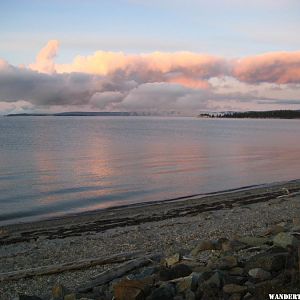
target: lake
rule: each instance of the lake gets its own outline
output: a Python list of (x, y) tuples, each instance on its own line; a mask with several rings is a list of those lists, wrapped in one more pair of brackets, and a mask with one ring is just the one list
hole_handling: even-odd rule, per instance
[(246, 186), (300, 178), (300, 120), (208, 119), (164, 117), (0, 117), (0, 224), (5, 224), (44, 219), (121, 205), (161, 200)]

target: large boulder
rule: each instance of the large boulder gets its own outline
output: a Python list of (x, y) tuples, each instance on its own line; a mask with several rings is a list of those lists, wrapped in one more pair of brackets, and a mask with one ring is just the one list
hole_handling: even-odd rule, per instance
[(259, 281), (262, 281), (267, 280), (271, 278), (271, 273), (261, 268), (253, 268), (255, 269), (250, 269), (248, 273), (251, 277)]
[(257, 268), (261, 268), (267, 271), (278, 271), (284, 268), (287, 260), (287, 253), (261, 253), (252, 257), (246, 262), (245, 266), (245, 270), (248, 272), (252, 269)]
[(288, 246), (298, 246), (299, 244), (299, 240), (296, 238), (290, 233), (286, 232), (279, 232), (273, 239), (274, 246), (275, 245), (284, 248), (285, 248)]

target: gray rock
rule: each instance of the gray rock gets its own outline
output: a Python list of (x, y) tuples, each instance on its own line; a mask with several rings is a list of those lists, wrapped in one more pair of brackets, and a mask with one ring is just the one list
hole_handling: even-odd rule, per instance
[(173, 255), (169, 257), (168, 257), (163, 260), (163, 264), (168, 267), (172, 266), (180, 261), (181, 257), (179, 253), (177, 253)]
[(234, 256), (224, 256), (215, 261), (210, 261), (207, 266), (213, 269), (230, 269), (237, 266), (238, 262), (236, 257)]
[(273, 239), (274, 246), (275, 245), (284, 248), (285, 248), (290, 245), (292, 246), (296, 246), (299, 245), (299, 240), (297, 239), (291, 234), (287, 232), (279, 232)]
[(256, 268), (249, 270), (248, 274), (253, 278), (257, 280), (264, 281), (262, 280), (267, 280), (271, 278), (271, 273), (262, 269), (263, 268)]
[(287, 253), (261, 253), (252, 257), (247, 261), (245, 265), (245, 269), (247, 272), (252, 269), (257, 268), (261, 268), (267, 271), (278, 271), (284, 268), (286, 263), (287, 255)]
[(283, 226), (280, 225), (276, 225), (270, 228), (266, 231), (265, 235), (273, 235), (286, 231), (286, 228)]
[(193, 276), (191, 275), (186, 277), (180, 278), (179, 278), (176, 285), (177, 291), (179, 293), (183, 293), (188, 290), (191, 290), (192, 286)]
[(219, 247), (218, 243), (215, 241), (205, 240), (203, 240), (199, 242), (195, 248), (191, 251), (191, 255), (193, 256), (197, 256), (198, 253), (202, 251), (211, 250), (217, 250)]
[(128, 276), (127, 277), (128, 279), (137, 280), (142, 280), (153, 275), (153, 274), (159, 270), (159, 268), (153, 267), (145, 267), (140, 273), (136, 274), (131, 274)]

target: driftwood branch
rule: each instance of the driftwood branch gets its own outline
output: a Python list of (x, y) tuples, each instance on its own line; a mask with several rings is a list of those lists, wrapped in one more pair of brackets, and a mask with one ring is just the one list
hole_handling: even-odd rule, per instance
[(134, 252), (129, 252), (116, 254), (108, 257), (101, 257), (86, 259), (54, 265), (44, 266), (29, 269), (13, 271), (10, 272), (0, 273), (0, 282), (12, 280), (17, 280), (23, 278), (31, 277), (35, 276), (46, 275), (61, 273), (66, 271), (77, 270), (85, 269), (93, 266), (100, 265), (116, 263), (120, 263), (137, 257), (143, 253), (139, 251)]
[(110, 269), (105, 271), (98, 275), (93, 277), (92, 280), (85, 284), (81, 286), (76, 290), (79, 292), (86, 292), (92, 289), (93, 287), (102, 285), (107, 283), (117, 278), (121, 277), (127, 273), (133, 270), (144, 266), (152, 262), (151, 258), (152, 259), (158, 256), (157, 254), (155, 255), (149, 255), (142, 258), (138, 258), (124, 263), (123, 264)]

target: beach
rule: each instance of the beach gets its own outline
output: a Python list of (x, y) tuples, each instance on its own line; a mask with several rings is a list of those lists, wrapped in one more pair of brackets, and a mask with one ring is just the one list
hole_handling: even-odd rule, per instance
[[(231, 191), (220, 192), (201, 197), (197, 196), (186, 198), (125, 206), (43, 221), (5, 226), (1, 227), (0, 236), (0, 273), (60, 264), (98, 257), (108, 257), (115, 254), (126, 253), (137, 251), (144, 253), (160, 253), (164, 255), (169, 255), (179, 251), (183, 253), (194, 247), (198, 241), (203, 239), (234, 238), (249, 235), (259, 235), (272, 225), (284, 222), (289, 222), (300, 213), (300, 180), (293, 181), (277, 183)], [(104, 270), (111, 268), (111, 263), (50, 275), (38, 276), (16, 280), (8, 280), (0, 282), (0, 288), (1, 300), (12, 299), (19, 294), (37, 295), (46, 299), (51, 293), (52, 286), (58, 282), (73, 290)]]

